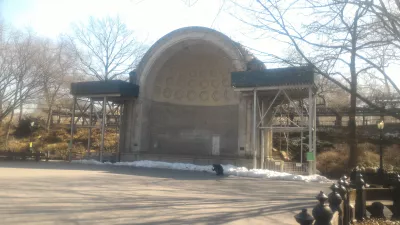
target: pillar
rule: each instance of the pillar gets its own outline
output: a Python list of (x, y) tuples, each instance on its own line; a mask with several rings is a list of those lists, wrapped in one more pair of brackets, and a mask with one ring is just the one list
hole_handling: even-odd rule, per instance
[(246, 100), (246, 136), (245, 147), (245, 151), (248, 155), (250, 153), (251, 149), (251, 127), (252, 121), (251, 123), (252, 115), (252, 106), (251, 99), (249, 98), (247, 99)]

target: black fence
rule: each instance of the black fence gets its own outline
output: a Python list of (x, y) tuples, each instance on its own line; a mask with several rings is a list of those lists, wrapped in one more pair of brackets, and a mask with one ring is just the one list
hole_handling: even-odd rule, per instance
[[(312, 217), (304, 208), (300, 213), (295, 216), (296, 221), (302, 225), (309, 225), (313, 224), (318, 225), (346, 225), (351, 224), (357, 221), (360, 222), (368, 219), (367, 210), (370, 214), (369, 218), (400, 220), (400, 176), (397, 174), (382, 174), (380, 183), (368, 186), (364, 180), (363, 175), (359, 172), (351, 174), (351, 180), (344, 176), (335, 184), (330, 187), (332, 191), (328, 196), (321, 192), (316, 197), (319, 202), (312, 210)], [(392, 213), (391, 219), (384, 216), (384, 211), (385, 207), (389, 209)]]
[(0, 151), (0, 160), (5, 160), (9, 161), (18, 160), (29, 160), (31, 159), (36, 160), (40, 160), (43, 158), (47, 159), (46, 155), (44, 153), (36, 152), (30, 152), (24, 151), (20, 152), (4, 151)]

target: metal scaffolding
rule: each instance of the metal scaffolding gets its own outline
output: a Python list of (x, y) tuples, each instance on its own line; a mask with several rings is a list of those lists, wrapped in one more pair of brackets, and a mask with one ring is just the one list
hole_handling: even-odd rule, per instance
[[(71, 117), (71, 137), (69, 147), (69, 160), (71, 160), (72, 153), (74, 145), (74, 133), (77, 128), (84, 128), (89, 129), (87, 151), (87, 159), (90, 155), (92, 129), (101, 129), (101, 136), (99, 154), (98, 160), (102, 162), (104, 159), (104, 149), (105, 147), (104, 140), (106, 133), (106, 127), (114, 127), (118, 135), (118, 142), (116, 160), (119, 160), (119, 154), (120, 128), (123, 109), (125, 102), (137, 98), (139, 93), (139, 86), (135, 84), (119, 80), (109, 80), (105, 81), (93, 81), (73, 83), (71, 85), (71, 94), (74, 96)], [(77, 125), (79, 121), (82, 125)], [(101, 124), (97, 124), (99, 120)], [(76, 112), (78, 108), (78, 115)]]
[[(253, 168), (268, 168), (271, 162), (276, 162), (272, 159), (273, 141), (273, 134), (284, 132), (286, 137), (292, 132), (300, 133), (300, 151), (301, 158), (299, 163), (302, 168), (303, 162), (303, 145), (309, 148), (306, 157), (308, 162), (307, 171), (310, 175), (316, 173), (316, 87), (314, 83), (314, 75), (312, 70), (308, 67), (301, 67), (295, 68), (286, 68), (258, 71), (254, 71), (232, 72), (232, 87), (243, 96), (252, 107), (247, 107), (247, 124), (251, 117), (251, 132), (246, 135), (251, 135), (251, 143), (249, 143), (253, 157)], [(277, 121), (278, 114), (285, 116), (286, 121)], [(308, 130), (308, 143), (303, 143), (304, 135)]]
[[(123, 108), (123, 104), (114, 102), (108, 100), (107, 96), (99, 97), (95, 97), (79, 98), (74, 95), (74, 100), (72, 109), (71, 120), (71, 136), (69, 148), (69, 160), (71, 160), (72, 153), (74, 140), (74, 132), (79, 128), (88, 129), (88, 142), (86, 156), (85, 158), (89, 159), (91, 154), (90, 153), (92, 142), (91, 144), (92, 129), (100, 129), (101, 135), (99, 154), (98, 160), (103, 162), (104, 146), (104, 139), (106, 132), (106, 128), (115, 128), (118, 135), (119, 133)], [(119, 134), (118, 136), (118, 145), (119, 147)], [(117, 146), (117, 152), (119, 150)], [(118, 156), (117, 160), (120, 158)]]

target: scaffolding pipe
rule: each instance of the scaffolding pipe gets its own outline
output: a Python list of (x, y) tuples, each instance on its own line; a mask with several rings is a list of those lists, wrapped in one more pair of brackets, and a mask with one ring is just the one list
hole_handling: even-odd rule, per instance
[(119, 118), (117, 130), (118, 130), (118, 139), (117, 156), (117, 161), (120, 162), (120, 153), (121, 155), (120, 148), (120, 142), (121, 134), (120, 136), (121, 131), (122, 115), (124, 107), (123, 106), (125, 105), (121, 104), (123, 105), (119, 105)]
[(270, 104), (266, 111), (265, 111), (260, 119), (260, 121), (258, 125), (260, 125), (261, 121), (263, 121), (263, 120), (273, 105), (279, 95), (281, 91), (280, 89), (277, 94), (275, 96), (273, 100)]
[(93, 125), (92, 122), (93, 106), (93, 101), (91, 97), (90, 99), (90, 107), (89, 124), (88, 140), (87, 153), (87, 159), (89, 159), (90, 154), (91, 140), (92, 130), (91, 126)]
[(101, 129), (101, 142), (99, 158), (100, 158), (100, 162), (104, 161), (103, 160), (104, 144), (105, 127), (106, 119), (106, 105), (107, 97), (104, 97), (103, 102), (103, 106), (102, 110), (103, 110)]
[(313, 147), (314, 153), (313, 170), (313, 171), (315, 175), (317, 170), (316, 167), (316, 159), (317, 161), (316, 155), (317, 151), (316, 146), (316, 118), (317, 120), (316, 113), (316, 101), (315, 94), (313, 94), (313, 126)]
[(257, 167), (257, 154), (256, 141), (257, 125), (256, 121), (257, 101), (257, 91), (258, 90), (254, 89), (253, 94), (253, 138), (253, 169), (256, 169)]
[[(309, 114), (308, 118), (309, 134), (309, 152), (312, 152), (313, 150), (312, 143), (313, 145), (312, 136), (313, 138), (312, 129), (312, 116), (313, 112), (312, 105), (313, 107), (312, 95), (312, 91), (310, 87), (309, 90), (309, 100), (308, 98), (309, 107), (308, 114)], [(313, 169), (312, 165), (312, 161), (310, 161), (308, 171), (309, 169), (309, 174), (312, 174), (312, 169)]]
[[(265, 153), (265, 138), (264, 133), (265, 135), (265, 130), (263, 129), (261, 129), (261, 151), (260, 149), (261, 155), (261, 159), (260, 168), (263, 169), (264, 169)], [(261, 115), (263, 115), (264, 107), (264, 101), (261, 101)], [(264, 124), (264, 119), (262, 118), (260, 118), (261, 122), (262, 127)]]
[[(303, 163), (303, 131), (301, 131), (301, 144), (300, 142), (301, 146), (301, 163)], [(303, 116), (303, 101), (300, 102), (301, 106), (301, 110), (300, 119), (301, 123), (300, 126), (303, 126), (304, 119)]]
[(303, 163), (303, 131), (301, 131), (301, 163)]
[(69, 149), (68, 156), (68, 161), (71, 161), (71, 157), (73, 145), (74, 130), (75, 118), (75, 113), (76, 101), (77, 99), (75, 95), (73, 99), (73, 104), (71, 118), (71, 136)]

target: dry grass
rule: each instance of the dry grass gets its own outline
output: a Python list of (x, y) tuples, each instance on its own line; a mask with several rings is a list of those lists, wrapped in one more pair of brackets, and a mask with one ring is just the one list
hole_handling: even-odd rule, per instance
[[(332, 177), (339, 177), (347, 172), (347, 163), (349, 155), (348, 153), (349, 151), (347, 144), (336, 144), (334, 149), (320, 153), (317, 157), (317, 167), (320, 172), (325, 175)], [(379, 167), (379, 155), (377, 151), (377, 146), (369, 143), (364, 143), (358, 145), (362, 153), (360, 160), (359, 166), (366, 168), (375, 168)], [(399, 145), (393, 145), (384, 148), (384, 168), (389, 171), (400, 171), (400, 150)]]
[(369, 219), (365, 221), (360, 223), (355, 223), (355, 225), (400, 225), (400, 221), (381, 220), (377, 219)]
[[(49, 151), (53, 157), (65, 159), (68, 155), (68, 144), (70, 140), (70, 129), (61, 128), (47, 133), (44, 129), (39, 129), (33, 132), (32, 136), (33, 148), (35, 150), (39, 150), (43, 152)], [(21, 138), (17, 138), (14, 136), (14, 132), (11, 132), (7, 148), (5, 148), (5, 136), (0, 136), (0, 150), (10, 150), (16, 152), (29, 151), (30, 136)], [(88, 129), (79, 129), (74, 134), (74, 148), (73, 152), (79, 155), (83, 155), (87, 151), (88, 139)], [(116, 152), (118, 145), (118, 135), (115, 129), (107, 129), (104, 142), (105, 146), (105, 152)], [(98, 151), (100, 148), (100, 141), (101, 133), (99, 129), (93, 129), (91, 137), (91, 151)], [(2, 131), (1, 126), (0, 128), (0, 134)]]

